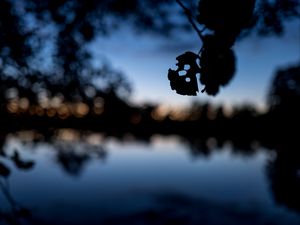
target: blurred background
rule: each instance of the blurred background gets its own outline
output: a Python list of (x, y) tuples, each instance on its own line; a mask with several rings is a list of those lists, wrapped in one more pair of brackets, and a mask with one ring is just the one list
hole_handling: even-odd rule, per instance
[[(0, 5), (0, 224), (232, 224), (300, 224), (300, 145), (298, 139), (300, 104), (300, 3), (296, 0), (231, 0), (226, 2), (219, 0), (165, 0), (161, 1), (79, 0), (1, 0)], [(180, 57), (186, 52), (194, 52), (199, 63), (186, 58), (188, 67), (183, 69), (184, 75), (180, 74)], [(192, 93), (190, 84), (197, 88), (197, 96), (178, 95)], [(180, 79), (186, 76), (191, 80), (181, 83)]]

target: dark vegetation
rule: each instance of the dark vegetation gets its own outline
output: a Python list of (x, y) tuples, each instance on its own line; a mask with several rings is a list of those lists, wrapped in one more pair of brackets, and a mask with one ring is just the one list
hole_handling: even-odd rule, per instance
[[(221, 105), (218, 109), (207, 104), (195, 104), (185, 116), (181, 116), (180, 121), (172, 120), (171, 116), (161, 117), (157, 106), (134, 106), (126, 100), (131, 92), (131, 87), (124, 75), (103, 62), (96, 67), (88, 47), (99, 35), (109, 35), (121, 25), (130, 24), (140, 32), (152, 32), (168, 36), (187, 28), (187, 16), (192, 26), (198, 33), (203, 43), (201, 50), (200, 64), (187, 62), (195, 60), (198, 55), (192, 53), (179, 57), (179, 69), (185, 69), (185, 64), (189, 64), (191, 70), (187, 75), (190, 79), (187, 85), (185, 77), (172, 86), (183, 93), (195, 94), (198, 89), (195, 74), (201, 73), (200, 81), (206, 85), (204, 90), (209, 94), (217, 94), (220, 85), (228, 83), (235, 71), (234, 54), (231, 48), (236, 41), (252, 32), (256, 32), (261, 35), (276, 35), (284, 32), (284, 20), (299, 18), (299, 2), (294, 0), (260, 1), (251, 0), (247, 1), (234, 0), (226, 2), (219, 0), (209, 1), (203, 0), (199, 2), (197, 13), (188, 9), (198, 2), (176, 1), (184, 8), (184, 13), (174, 18), (176, 2), (170, 1), (129, 1), (125, 3), (117, 0), (106, 1), (84, 0), (63, 1), (49, 0), (44, 1), (26, 0), (19, 1), (3, 0), (1, 4), (0, 41), (0, 120), (2, 133), (22, 129), (50, 130), (63, 127), (117, 133), (131, 132), (142, 134), (175, 132), (182, 135), (227, 136), (237, 137), (236, 134), (261, 138), (270, 135), (269, 131), (273, 131), (273, 120), (282, 114), (282, 118), (291, 120), (297, 116), (299, 96), (298, 65), (277, 73), (270, 92), (270, 112), (260, 116), (252, 105), (235, 111), (227, 118)], [(193, 19), (193, 15), (204, 29), (199, 30)], [(275, 123), (284, 130), (285, 122)], [(194, 84), (191, 90), (189, 84)], [(240, 133), (241, 128), (244, 132)]]
[[(266, 168), (275, 199), (293, 209), (300, 211), (299, 182), (299, 147), (298, 136), (300, 108), (300, 64), (290, 65), (278, 70), (274, 76), (268, 96), (268, 110), (260, 113), (253, 105), (237, 106), (229, 112), (225, 107), (196, 102), (190, 108), (165, 112), (161, 106), (153, 105), (134, 106), (126, 100), (132, 91), (130, 85), (123, 74), (105, 63), (95, 66), (92, 62), (93, 58), (87, 47), (100, 35), (108, 36), (123, 23), (129, 23), (139, 32), (151, 32), (169, 37), (179, 32), (189, 32), (190, 26), (182, 20), (174, 19), (176, 2), (168, 0), (161, 1), (81, 0), (40, 0), (0, 0), (0, 157), (9, 160), (20, 170), (29, 170), (35, 166), (34, 162), (23, 158), (17, 150), (10, 156), (3, 149), (7, 134), (21, 130), (34, 130), (38, 135), (32, 142), (52, 141), (58, 129), (69, 128), (87, 132), (100, 132), (107, 136), (116, 136), (122, 139), (129, 133), (141, 140), (149, 141), (153, 134), (174, 135), (181, 135), (191, 147), (190, 151), (193, 156), (210, 155), (216, 146), (221, 147), (230, 141), (234, 150), (246, 155), (255, 152), (257, 144), (277, 153)], [(230, 82), (235, 72), (235, 58), (232, 47), (239, 38), (246, 38), (251, 32), (262, 36), (279, 35), (284, 32), (284, 20), (299, 18), (300, 12), (300, 3), (296, 0), (277, 0), (273, 1), (261, 0), (234, 0), (230, 1), (216, 0), (201, 0), (196, 13), (188, 9), (196, 2), (184, 1), (184, 14), (179, 16), (189, 21), (201, 39), (201, 49), (200, 53), (186, 53), (178, 58), (178, 70), (170, 73), (171, 87), (181, 94), (194, 95), (198, 92), (196, 73), (201, 74), (200, 82), (205, 86), (203, 90), (208, 94), (215, 95), (221, 87)], [(105, 149), (95, 149), (82, 153), (57, 148), (57, 161), (68, 174), (78, 175), (93, 153), (103, 160), (106, 156)], [(30, 217), (30, 212), (17, 204), (11, 195), (6, 184), (1, 181), (0, 188), (12, 206), (12, 215), (0, 214), (9, 223), (14, 224), (15, 217)], [(10, 168), (0, 161), (0, 177), (6, 178), (10, 176)], [(185, 75), (179, 77), (179, 72), (184, 69), (187, 63), (193, 71), (186, 71)], [(151, 212), (154, 219), (163, 216)], [(165, 222), (169, 222), (165, 212)]]
[(16, 90), (12, 88), (8, 90), (10, 97), (6, 103), (2, 104), (2, 108), (0, 120), (2, 125), (1, 130), (2, 134), (25, 129), (33, 129), (43, 133), (48, 132), (50, 136), (58, 128), (68, 128), (101, 132), (111, 135), (121, 136), (128, 133), (143, 137), (149, 137), (153, 134), (157, 133), (164, 134), (176, 134), (190, 138), (195, 137), (215, 137), (221, 140), (234, 139), (238, 141), (245, 140), (259, 140), (263, 142), (273, 142), (279, 138), (289, 137), (298, 135), (294, 130), (298, 128), (299, 122), (300, 105), (299, 102), (299, 65), (294, 65), (287, 68), (281, 69), (277, 72), (269, 92), (269, 109), (265, 112), (259, 112), (253, 105), (236, 106), (231, 111), (222, 106), (214, 106), (207, 103), (203, 104), (198, 102), (193, 103), (190, 108), (182, 109), (174, 109), (169, 111), (158, 105), (133, 106), (121, 99), (116, 94), (112, 92), (104, 94), (88, 101), (73, 102), (64, 102), (61, 96), (57, 96), (51, 99), (43, 100), (38, 104), (32, 105), (26, 97), (21, 97), (14, 95)]
[(197, 21), (201, 26), (200, 30), (193, 17), (193, 13), (179, 0), (177, 0), (178, 4), (182, 7), (189, 21), (199, 36), (202, 46), (198, 53), (187, 52), (177, 57), (178, 64), (175, 64), (179, 67), (175, 70), (169, 70), (168, 76), (172, 90), (176, 90), (177, 93), (183, 95), (197, 95), (198, 89), (197, 78), (205, 88), (200, 92), (205, 92), (209, 95), (216, 95), (219, 91), (221, 87), (225, 86), (231, 81), (234, 76), (236, 68), (236, 60), (234, 52), (232, 48), (235, 43), (240, 37), (245, 35), (255, 28), (260, 35), (279, 34), (283, 32), (283, 24), (282, 20), (300, 16), (300, 5), (295, 1), (262, 1), (248, 0), (244, 1), (240, 0), (223, 1), (219, 0), (203, 0), (199, 1), (197, 13)]

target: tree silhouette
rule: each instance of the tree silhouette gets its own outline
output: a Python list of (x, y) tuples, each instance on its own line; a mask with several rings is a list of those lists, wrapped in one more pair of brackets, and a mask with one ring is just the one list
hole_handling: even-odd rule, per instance
[[(1, 113), (17, 113), (22, 112), (29, 116), (33, 115), (66, 118), (71, 115), (82, 118), (85, 114), (95, 116), (101, 114), (110, 115), (120, 121), (125, 118), (129, 120), (134, 109), (126, 103), (127, 97), (131, 91), (131, 87), (123, 73), (115, 70), (111, 65), (103, 63), (97, 66), (93, 63), (96, 59), (91, 55), (90, 46), (97, 37), (108, 35), (120, 26), (130, 24), (140, 32), (156, 32), (156, 34), (171, 37), (189, 24), (184, 22), (174, 9), (176, 2), (171, 0), (157, 1), (146, 0), (142, 1), (131, 0), (126, 2), (118, 0), (95, 1), (71, 0), (66, 1), (50, 0), (41, 1), (33, 0), (14, 1), (10, 0), (3, 0), (0, 4), (0, 89)], [(283, 22), (287, 19), (291, 19), (299, 16), (299, 2), (294, 0), (282, 1), (242, 1), (238, 0), (222, 1), (214, 0), (210, 1), (200, 0), (195, 12), (188, 10), (199, 1), (177, 1), (182, 7), (192, 26), (197, 32), (202, 42), (201, 49), (198, 54), (189, 52), (185, 53), (178, 57), (178, 69), (168, 73), (172, 88), (181, 94), (196, 95), (200, 89), (197, 83), (198, 79), (204, 86), (202, 91), (212, 95), (218, 94), (219, 88), (228, 84), (233, 77), (235, 72), (236, 58), (232, 47), (238, 39), (254, 31), (261, 35), (276, 34), (284, 31)], [(275, 25), (282, 29), (274, 29)], [(70, 107), (69, 102), (75, 103)], [(7, 117), (2, 117), (5, 122)]]
[[(88, 48), (89, 44), (100, 35), (107, 35), (124, 23), (129, 23), (142, 32), (154, 32), (167, 35), (176, 27), (183, 28), (187, 25), (178, 20), (178, 16), (174, 19), (174, 7), (175, 1), (170, 0), (158, 1), (147, 0), (143, 1), (132, 0), (128, 1), (114, 0), (97, 1), (69, 0), (65, 1), (51, 0), (40, 1), (36, 0), (23, 0), (19, 2), (11, 0), (3, 0), (0, 4), (1, 14), (0, 33), (0, 45), (1, 97), (2, 101), (6, 100), (7, 90), (13, 88), (18, 89), (18, 95), (27, 97), (34, 102), (38, 102), (37, 94), (47, 92), (50, 97), (61, 95), (68, 101), (83, 100), (88, 101), (98, 93), (112, 91), (123, 95), (130, 92), (131, 88), (122, 73), (115, 71), (107, 65), (95, 67), (92, 62), (93, 58)], [(239, 0), (224, 1), (216, 0), (201, 0), (198, 5), (197, 20), (203, 27), (207, 28), (205, 32), (196, 29), (203, 42), (202, 50), (200, 54), (201, 83), (205, 86), (204, 91), (215, 96), (220, 86), (226, 85), (232, 78), (235, 70), (235, 57), (231, 48), (242, 31), (249, 29), (256, 30), (263, 35), (283, 32), (283, 20), (299, 16), (299, 2), (295, 0), (258, 1), (252, 0), (243, 1)], [(191, 21), (193, 15), (179, 0), (178, 2), (183, 6)], [(197, 1), (182, 1), (187, 5), (195, 5)], [(182, 83), (189, 83), (189, 79), (182, 79)], [(195, 91), (187, 91), (188, 94), (196, 95)], [(101, 86), (95, 84), (95, 80), (100, 80)], [(178, 89), (180, 85), (176, 85), (172, 88)], [(254, 11), (255, 1), (257, 6)], [(195, 81), (193, 85), (195, 90)]]
[(300, 111), (299, 107), (300, 103), (300, 63), (295, 64), (297, 65), (293, 65), (286, 67), (288, 68), (279, 69), (276, 73), (274, 78), (268, 95), (268, 99), (271, 110), (288, 112), (290, 113), (294, 113), (294, 115), (298, 114)]
[[(233, 77), (235, 70), (235, 57), (232, 48), (235, 43), (240, 37), (245, 36), (254, 30), (260, 35), (264, 36), (274, 34), (278, 35), (284, 32), (284, 20), (294, 18), (300, 16), (300, 5), (299, 1), (291, 0), (284, 1), (280, 0), (273, 1), (263, 0), (231, 0), (227, 1), (217, 0), (200, 0), (198, 5), (197, 16), (197, 21), (202, 27), (201, 31), (198, 27), (191, 11), (179, 0), (177, 0), (178, 4), (182, 7), (190, 23), (197, 33), (202, 43), (202, 46), (198, 54), (188, 52), (189, 55), (194, 54), (193, 58), (186, 58), (186, 65), (194, 64), (197, 60), (199, 61), (198, 68), (188, 72), (180, 62), (177, 63), (178, 67), (176, 71), (170, 69), (168, 75), (171, 84), (171, 88), (179, 94), (186, 95), (197, 95), (198, 89), (197, 82), (194, 81), (200, 70), (200, 81), (204, 88), (201, 92), (205, 92), (209, 95), (216, 95), (221, 87), (227, 85)], [(182, 57), (185, 57), (187, 53), (177, 57), (178, 62)]]
[(13, 90), (19, 98), (25, 97), (35, 104), (40, 103), (40, 99), (45, 97), (50, 98), (62, 96), (65, 101), (83, 101), (87, 102), (98, 96), (103, 97), (103, 93), (113, 92), (124, 100), (131, 91), (131, 86), (121, 72), (115, 71), (110, 65), (102, 63), (101, 67), (93, 65), (93, 58), (88, 46), (99, 36), (108, 35), (123, 23), (130, 23), (140, 31), (147, 30), (158, 33), (168, 34), (175, 24), (169, 12), (165, 6), (171, 3), (171, 0), (159, 1), (140, 1), (132, 0), (128, 1), (112, 0), (102, 1), (90, 0), (86, 1), (80, 0), (69, 0), (65, 1), (53, 0), (40, 1), (36, 0), (24, 0), (20, 1), (4, 0), (0, 4), (0, 44), (1, 102), (7, 101), (7, 95)]

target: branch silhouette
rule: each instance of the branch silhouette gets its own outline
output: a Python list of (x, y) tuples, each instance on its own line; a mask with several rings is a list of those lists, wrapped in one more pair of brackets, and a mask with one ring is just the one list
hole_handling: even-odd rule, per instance
[[(292, 18), (300, 18), (300, 2), (289, 0), (284, 3), (279, 0), (273, 2), (252, 0), (230, 0), (226, 1), (218, 0), (200, 0), (197, 9), (198, 14), (197, 19), (198, 23), (204, 26), (203, 30), (199, 30), (192, 16), (192, 12), (179, 0), (175, 0), (183, 10), (193, 28), (197, 33), (201, 40), (201, 48), (197, 59), (200, 72), (200, 83), (205, 86), (202, 91), (214, 96), (219, 92), (220, 88), (225, 86), (234, 78), (236, 60), (234, 52), (232, 48), (235, 43), (242, 35), (249, 34), (251, 30), (256, 30), (260, 35), (279, 34), (283, 32), (283, 18), (289, 19)], [(176, 70), (169, 70), (168, 75), (171, 88), (181, 95), (196, 95), (199, 89), (197, 83), (193, 79), (198, 76), (198, 70), (193, 74), (187, 70), (179, 68)], [(175, 58), (178, 60), (188, 54), (190, 55), (193, 53), (187, 52)], [(187, 66), (194, 63), (193, 60), (186, 62)], [(176, 65), (180, 65), (179, 61)]]
[(198, 35), (201, 41), (203, 41), (204, 38), (202, 34), (203, 32), (206, 28), (204, 28), (201, 30), (199, 30), (199, 29), (194, 21), (194, 19), (191, 12), (180, 0), (176, 0), (177, 3), (183, 8), (184, 12), (186, 15), (190, 23)]

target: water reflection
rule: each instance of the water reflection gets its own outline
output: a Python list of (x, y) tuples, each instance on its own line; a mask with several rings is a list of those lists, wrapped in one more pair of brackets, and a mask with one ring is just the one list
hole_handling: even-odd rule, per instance
[(57, 152), (57, 154), (56, 159), (58, 163), (68, 174), (73, 175), (79, 175), (82, 170), (82, 169), (88, 162), (91, 158), (95, 157), (103, 161), (106, 159), (107, 153), (102, 146), (77, 145), (77, 146), (73, 144), (70, 144), (66, 145), (60, 145), (56, 146)]
[(274, 198), (278, 203), (283, 205), (287, 207), (300, 213), (300, 192), (299, 194), (300, 186), (300, 146), (294, 142), (284, 143), (277, 148), (277, 156), (268, 163), (267, 168), (267, 173), (269, 178), (270, 184)]
[(0, 176), (0, 224), (192, 224), (298, 224), (300, 220), (300, 175), (299, 144), (285, 141), (273, 148), (266, 148), (264, 144), (252, 141), (247, 144), (239, 145), (232, 141), (209, 138), (207, 140), (174, 136), (151, 136), (148, 141), (137, 140), (132, 136), (126, 135), (122, 138), (107, 137), (103, 134), (91, 133), (83, 133), (71, 130), (57, 130), (45, 139), (44, 135), (31, 131), (10, 134), (1, 137)]
[[(5, 164), (0, 161), (0, 191), (3, 195), (4, 199), (0, 198), (0, 200), (6, 200), (7, 206), (3, 212), (1, 208), (0, 209), (0, 221), (1, 225), (2, 220), (8, 224), (21, 224), (20, 220), (28, 218), (32, 215), (31, 214), (30, 210), (27, 208), (22, 206), (22, 204), (18, 203), (15, 199), (11, 191), (10, 185), (9, 178), (11, 171)], [(9, 160), (10, 160), (14, 163), (15, 167), (21, 170), (29, 170), (33, 167), (34, 163), (31, 161), (24, 161), (20, 158), (19, 154), (16, 150), (11, 158), (10, 156)], [(8, 158), (4, 151), (2, 150), (0, 155), (4, 158)]]

